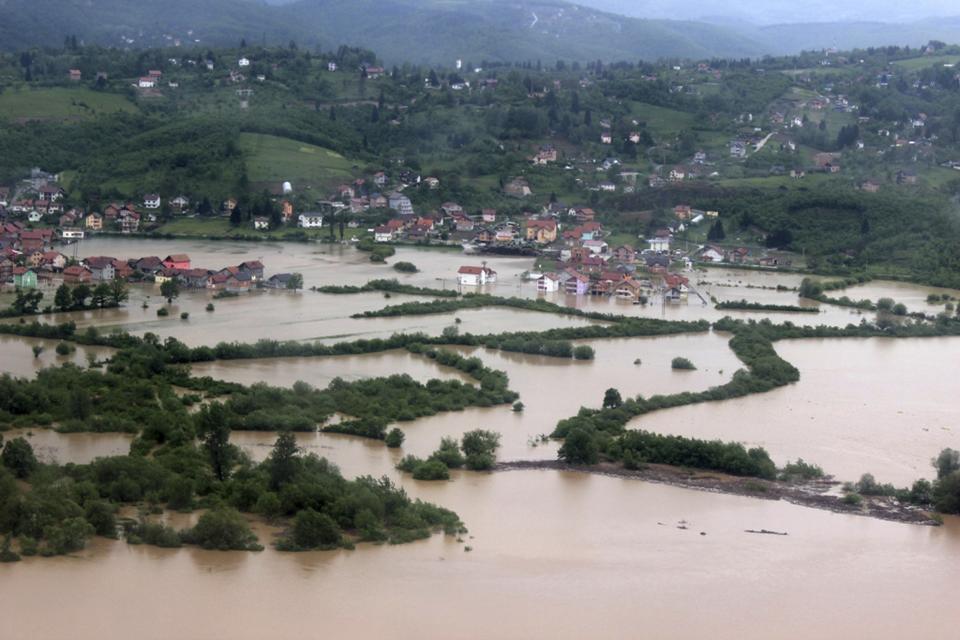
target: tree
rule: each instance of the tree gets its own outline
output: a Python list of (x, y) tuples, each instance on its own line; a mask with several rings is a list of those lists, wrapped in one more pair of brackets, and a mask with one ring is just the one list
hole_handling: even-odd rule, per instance
[(230, 432), (227, 411), (222, 403), (213, 403), (201, 409), (195, 416), (195, 424), (197, 433), (208, 456), (216, 478), (221, 481), (225, 481), (228, 477), (232, 466), (238, 455), (237, 448), (229, 443)]
[(340, 530), (335, 521), (328, 515), (309, 508), (298, 512), (293, 521), (292, 540), (293, 546), (298, 549), (330, 548), (340, 544), (342, 537)]
[(303, 288), (303, 277), (301, 273), (295, 271), (290, 277), (287, 281), (286, 287), (287, 289), (295, 291)]
[(16, 314), (32, 314), (36, 313), (43, 296), (42, 292), (36, 289), (24, 290), (17, 288), (14, 301), (10, 305)]
[(599, 448), (592, 435), (586, 430), (582, 428), (574, 428), (568, 433), (564, 443), (560, 448), (558, 452), (558, 457), (563, 461), (572, 464), (584, 464), (589, 465), (596, 464), (599, 460)]
[(615, 388), (608, 388), (605, 393), (603, 403), (603, 409), (614, 409), (620, 407), (623, 402), (620, 392)]
[(110, 286), (105, 283), (99, 283), (94, 289), (92, 295), (92, 304), (101, 309), (106, 303), (110, 296)]
[(707, 239), (711, 241), (721, 241), (725, 239), (725, 231), (723, 227), (722, 221), (716, 220), (709, 230), (708, 229)]
[(496, 460), (495, 453), (500, 443), (500, 434), (492, 431), (478, 429), (465, 433), (461, 442), (461, 447), (466, 457), (466, 468), (473, 470), (488, 470), (492, 468)]
[(292, 432), (286, 431), (279, 434), (272, 451), (266, 462), (269, 473), (271, 490), (277, 491), (295, 478), (298, 468), (298, 457), (300, 449), (296, 442), (295, 436)]
[(937, 478), (942, 479), (951, 474), (960, 470), (960, 451), (949, 448), (945, 448), (940, 453), (937, 458), (933, 459), (931, 463), (937, 471)]
[(242, 515), (235, 509), (227, 507), (219, 507), (202, 515), (193, 529), (183, 532), (182, 536), (185, 542), (199, 545), (206, 549), (229, 550), (259, 550), (263, 548), (257, 543), (257, 538)]
[(55, 307), (63, 311), (64, 310), (69, 310), (73, 303), (70, 287), (66, 284), (61, 284), (57, 289), (55, 294), (54, 301)]
[(167, 299), (168, 304), (172, 303), (173, 299), (179, 297), (180, 292), (178, 279), (173, 278), (164, 281), (161, 285), (160, 289), (162, 297)]
[(404, 432), (398, 428), (393, 428), (387, 435), (385, 439), (385, 443), (388, 448), (397, 448), (401, 447), (405, 438)]
[(120, 278), (116, 278), (109, 284), (109, 299), (114, 306), (118, 306), (129, 299), (129, 291), (125, 281)]
[(28, 477), (38, 466), (38, 462), (34, 454), (33, 448), (27, 440), (22, 437), (18, 437), (6, 442), (3, 448), (2, 454), (0, 454), (0, 462), (18, 478), (23, 479)]
[(72, 289), (72, 296), (75, 308), (83, 308), (86, 304), (86, 300), (91, 294), (91, 288), (85, 284), (81, 284)]

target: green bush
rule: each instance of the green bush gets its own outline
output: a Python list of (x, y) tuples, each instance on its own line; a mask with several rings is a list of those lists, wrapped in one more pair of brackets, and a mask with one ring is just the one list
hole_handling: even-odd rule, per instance
[(191, 529), (181, 532), (181, 537), (184, 543), (198, 545), (206, 549), (227, 550), (262, 550), (262, 546), (257, 543), (257, 539), (246, 521), (237, 510), (229, 507), (219, 507), (203, 514), (198, 521), (196, 526)]
[(169, 311), (164, 307), (162, 307), (157, 310), (157, 316), (160, 317), (165, 317), (169, 315)]
[(593, 360), (595, 355), (594, 349), (592, 347), (585, 345), (578, 345), (573, 350), (573, 355), (575, 359), (580, 360)]
[(58, 355), (63, 356), (67, 356), (75, 352), (76, 350), (75, 346), (69, 343), (65, 342), (61, 342), (56, 345), (55, 350)]
[(404, 273), (416, 273), (418, 269), (413, 263), (402, 261), (398, 261), (393, 266), (394, 270)]
[(405, 436), (404, 432), (398, 428), (394, 428), (386, 435), (385, 442), (386, 446), (390, 448), (398, 448), (402, 446)]
[(416, 466), (413, 470), (413, 478), (417, 480), (433, 481), (440, 480), (448, 480), (450, 476), (448, 466), (438, 459), (431, 459)]
[(696, 368), (694, 364), (688, 359), (683, 357), (675, 357), (671, 362), (672, 369), (677, 370), (695, 370)]

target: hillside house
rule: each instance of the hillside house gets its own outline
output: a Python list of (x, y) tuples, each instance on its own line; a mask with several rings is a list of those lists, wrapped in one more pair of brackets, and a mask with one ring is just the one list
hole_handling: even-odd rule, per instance
[(253, 219), (253, 225), (255, 230), (269, 230), (270, 224), (269, 218), (260, 216)]
[(669, 252), (672, 239), (672, 235), (668, 229), (660, 229), (655, 232), (654, 236), (647, 239), (651, 251), (658, 253), (664, 253)]
[(388, 203), (388, 208), (393, 210), (402, 216), (412, 216), (415, 212), (412, 204), (409, 198), (398, 192), (392, 192), (387, 195)]
[(485, 208), (481, 210), (481, 215), (483, 223), (493, 223), (496, 221), (497, 215), (496, 209)]
[(144, 208), (153, 210), (160, 209), (161, 205), (161, 198), (159, 194), (148, 194), (144, 196), (143, 203)]
[(391, 242), (394, 238), (394, 233), (390, 226), (384, 225), (375, 227), (374, 232), (374, 238), (375, 242), (382, 243)]
[(461, 266), (458, 271), (457, 281), (460, 286), (480, 286), (496, 282), (497, 275), (495, 271), (486, 266), (486, 263), (479, 267), (475, 266)]
[(68, 77), (70, 81), (74, 82), (78, 82), (82, 80), (82, 72), (77, 69), (70, 69), (68, 73)]
[(156, 78), (146, 77), (139, 78), (137, 86), (141, 89), (152, 89), (156, 87), (157, 83)]
[(729, 153), (732, 158), (739, 159), (744, 159), (747, 155), (747, 144), (743, 141), (739, 140), (735, 140), (730, 142)]
[(528, 241), (532, 241), (538, 244), (549, 244), (556, 241), (558, 228), (556, 221), (552, 220), (535, 220), (531, 219), (526, 221), (526, 227), (525, 236)]
[(613, 250), (612, 255), (613, 259), (623, 264), (633, 264), (636, 260), (636, 252), (634, 248), (628, 245), (621, 245)]
[(503, 189), (505, 195), (513, 197), (522, 198), (532, 195), (532, 191), (527, 181), (522, 178), (514, 178), (514, 179), (506, 183)]

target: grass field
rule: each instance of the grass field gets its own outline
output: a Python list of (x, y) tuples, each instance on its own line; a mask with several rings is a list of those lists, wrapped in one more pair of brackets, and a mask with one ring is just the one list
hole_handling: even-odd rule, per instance
[(78, 88), (49, 88), (36, 90), (24, 89), (7, 90), (0, 95), (0, 121), (14, 121), (22, 119), (58, 120), (87, 119), (99, 114), (121, 111), (133, 112), (138, 108), (124, 96)]
[(939, 66), (945, 64), (956, 64), (960, 63), (960, 56), (956, 55), (945, 55), (941, 56), (925, 56), (901, 60), (893, 62), (894, 65), (907, 71), (914, 71), (934, 66)]
[(643, 103), (633, 103), (631, 113), (639, 122), (645, 122), (647, 127), (654, 135), (675, 134), (684, 129), (692, 128), (696, 120), (694, 114)]
[(247, 155), (247, 172), (252, 183), (290, 181), (296, 191), (301, 191), (307, 187), (324, 191), (342, 181), (352, 177), (352, 162), (331, 150), (285, 138), (260, 134), (242, 133), (239, 140), (240, 147)]

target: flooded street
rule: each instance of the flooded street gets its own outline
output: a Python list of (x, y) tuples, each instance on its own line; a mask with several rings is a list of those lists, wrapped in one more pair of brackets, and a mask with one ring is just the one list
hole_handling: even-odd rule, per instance
[[(232, 640), (303, 637), (402, 638), (700, 638), (744, 640), (952, 637), (956, 634), (955, 595), (960, 588), (960, 519), (948, 518), (944, 527), (913, 526), (805, 508), (779, 502), (696, 491), (626, 479), (557, 471), (516, 471), (488, 474), (454, 471), (451, 482), (419, 482), (393, 468), (402, 455), (428, 456), (442, 438), (482, 427), (501, 433), (500, 460), (555, 459), (558, 443), (537, 441), (582, 406), (598, 408), (608, 387), (626, 396), (700, 391), (726, 382), (743, 366), (728, 347), (729, 335), (711, 333), (590, 341), (595, 360), (577, 361), (472, 348), (457, 349), (507, 373), (525, 408), (519, 414), (507, 406), (471, 408), (397, 424), (407, 435), (402, 449), (387, 449), (382, 442), (334, 434), (296, 433), (298, 445), (337, 464), (346, 477), (387, 475), (413, 496), (457, 511), (470, 530), (462, 543), (441, 535), (409, 545), (360, 546), (353, 551), (280, 554), (268, 544), (277, 530), (259, 525), (263, 553), (168, 550), (96, 538), (79, 554), (0, 565), (0, 638), (41, 640), (109, 638), (122, 628), (142, 639)], [(955, 424), (955, 356), (960, 339), (935, 338), (910, 340), (864, 339), (782, 341), (775, 349), (802, 372), (800, 382), (765, 394), (656, 412), (631, 421), (630, 428), (765, 446), (778, 465), (801, 456), (846, 481), (869, 471), (880, 481), (902, 485), (933, 474), (928, 461), (944, 447), (960, 448), (960, 425)], [(490, 308), (427, 316), (351, 320), (351, 314), (424, 297), (376, 294), (338, 295), (276, 291), (213, 301), (217, 310), (205, 312), (209, 292), (184, 292), (168, 318), (157, 318), (159, 291), (142, 286), (125, 309), (57, 315), (54, 320), (173, 336), (191, 345), (270, 338), (332, 342), (418, 331), (436, 335), (459, 319), (461, 332), (492, 333), (587, 325), (589, 320), (518, 310)], [(455, 252), (401, 248), (391, 261), (410, 260), (423, 271), (402, 276), (349, 247), (269, 243), (96, 239), (83, 242), (82, 253), (123, 257), (188, 253), (196, 266), (216, 267), (261, 258), (270, 273), (301, 271), (307, 287), (391, 278), (420, 286), (451, 288), (458, 265), (481, 261)], [(354, 356), (226, 361), (194, 365), (193, 374), (246, 384), (291, 385), (300, 379), (322, 389), (335, 377), (351, 380), (405, 373), (421, 381), (435, 378), (471, 381), (460, 372), (404, 350)], [(636, 306), (614, 300), (550, 295), (547, 300), (591, 310), (686, 320), (738, 317), (841, 326), (871, 316), (827, 305), (817, 314), (723, 312), (692, 298), (688, 304)], [(795, 291), (801, 276), (713, 268), (690, 279), (706, 298), (799, 305)], [(28, 436), (42, 461), (79, 462), (128, 452), (131, 436), (119, 434), (61, 434), (36, 428), (3, 436)], [(54, 354), (56, 343), (1, 336), (0, 371), (30, 378), (42, 367), (109, 356), (109, 350), (83, 349), (66, 358)], [(499, 276), (495, 294), (537, 297), (536, 285), (520, 280), (530, 259), (490, 258)], [(930, 288), (896, 283), (872, 283), (840, 293), (856, 298), (887, 295), (923, 311)], [(230, 439), (257, 461), (269, 455), (276, 433), (234, 431)], [(678, 355), (693, 361), (696, 371), (674, 371), (669, 364)], [(746, 528), (787, 532), (787, 536), (748, 534)], [(36, 343), (45, 348), (37, 359), (30, 348)]]

